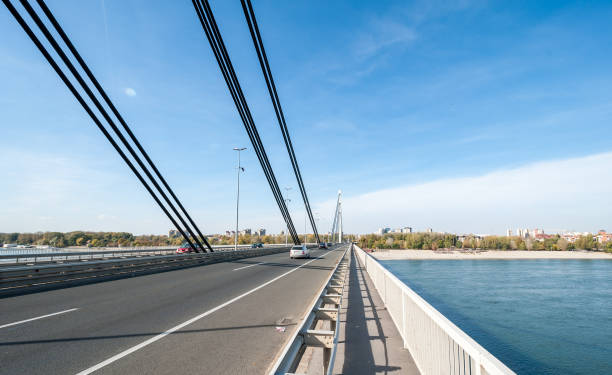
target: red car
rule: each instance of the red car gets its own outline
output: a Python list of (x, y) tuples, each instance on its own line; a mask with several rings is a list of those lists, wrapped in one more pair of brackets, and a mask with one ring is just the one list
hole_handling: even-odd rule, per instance
[(187, 243), (183, 243), (176, 251), (177, 254), (180, 254), (194, 252), (193, 248)]

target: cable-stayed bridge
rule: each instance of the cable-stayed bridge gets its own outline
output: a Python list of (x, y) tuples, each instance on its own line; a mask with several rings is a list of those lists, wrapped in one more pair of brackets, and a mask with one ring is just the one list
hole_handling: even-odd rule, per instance
[(308, 193), (295, 152), (253, 6), (250, 0), (241, 0), (242, 9), (316, 243), (302, 245), (218, 25), (208, 0), (193, 0), (194, 22), (198, 22), (223, 78), (294, 245), (290, 246), (238, 247), (213, 247), (118, 109), (45, 0), (2, 0), (5, 8), (65, 86), (182, 237), (190, 250), (180, 255), (172, 249), (121, 249), (100, 251), (31, 253), (0, 255), (0, 374), (131, 373), (153, 374), (334, 373), (391, 373), (506, 374), (512, 372), (387, 272), (363, 250), (343, 240), (342, 195), (339, 191), (331, 232), (332, 245), (321, 241), (308, 197)]

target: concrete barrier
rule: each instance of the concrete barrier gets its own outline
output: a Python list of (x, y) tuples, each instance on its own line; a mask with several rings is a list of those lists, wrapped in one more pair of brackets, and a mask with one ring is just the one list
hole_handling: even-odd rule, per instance
[(404, 341), (404, 347), (408, 349), (413, 357), (421, 374), (442, 374), (509, 375), (515, 373), (444, 316), (415, 292), (385, 268), (374, 258), (355, 245), (354, 250), (361, 264), (366, 270), (380, 295)]

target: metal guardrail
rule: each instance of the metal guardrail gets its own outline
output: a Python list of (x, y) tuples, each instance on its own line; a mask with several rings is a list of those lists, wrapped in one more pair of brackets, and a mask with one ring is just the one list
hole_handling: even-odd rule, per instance
[(380, 264), (377, 260), (355, 245), (355, 252), (360, 262), (370, 276), (404, 342), (404, 347), (409, 350), (421, 374), (440, 374), (511, 375), (515, 373), (449, 320), (404, 283)]
[(133, 250), (149, 250), (151, 251), (177, 249), (177, 246), (137, 246), (135, 247), (62, 247), (0, 247), (0, 254), (4, 252), (9, 252), (13, 255), (19, 255), (38, 254), (60, 252), (71, 252), (104, 251)]
[(0, 255), (0, 265), (29, 263), (36, 264), (42, 262), (52, 262), (74, 260), (78, 261), (83, 260), (89, 260), (118, 257), (146, 255), (161, 255), (175, 252), (176, 248), (164, 250), (157, 249), (157, 250), (150, 249), (144, 250), (119, 250), (97, 251), (69, 251), (42, 253), (17, 254), (5, 255)]
[[(323, 348), (323, 367), (324, 374), (331, 375), (335, 358), (338, 339), (340, 311), (344, 289), (349, 268), (350, 257), (347, 257), (351, 249), (349, 245), (310, 307), (308, 314), (304, 319), (282, 351), (269, 373), (270, 375), (289, 374), (295, 372), (307, 347)], [(320, 326), (325, 322), (329, 322), (329, 329), (324, 329)]]
[(273, 247), (209, 253), (192, 253), (121, 259), (110, 259), (82, 262), (75, 262), (64, 264), (27, 265), (5, 268), (0, 271), (0, 294), (9, 291), (37, 286), (70, 282), (80, 280), (126, 274), (134, 274), (152, 271), (200, 265), (230, 260), (266, 255), (287, 251), (290, 247)]
[[(33, 252), (21, 254), (4, 254), (0, 255), (0, 266), (5, 265), (24, 263), (28, 263), (35, 264), (45, 262), (67, 261), (71, 260), (76, 261), (102, 259), (118, 257), (162, 255), (170, 253), (174, 254), (177, 248), (176, 246), (173, 247), (145, 248), (126, 249), (124, 248), (109, 248), (108, 250), (92, 251), (70, 251), (34, 253), (32, 249), (28, 249)], [(220, 252), (233, 251), (235, 246), (213, 246), (214, 252)], [(285, 247), (285, 245), (279, 244), (272, 244), (270, 245), (264, 245), (264, 248), (276, 248)], [(251, 244), (247, 245), (239, 245), (238, 249), (251, 249)], [(9, 261), (14, 260), (14, 262)]]

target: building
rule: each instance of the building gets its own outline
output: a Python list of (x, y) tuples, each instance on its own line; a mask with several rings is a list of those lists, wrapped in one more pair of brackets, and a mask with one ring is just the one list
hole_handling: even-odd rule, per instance
[(426, 231), (426, 233), (433, 233), (433, 229), (431, 228), (427, 228)]
[(566, 241), (570, 243), (574, 243), (581, 235), (580, 233), (572, 232), (566, 232), (562, 234), (561, 233), (561, 238), (565, 239)]
[(180, 232), (178, 230), (172, 229), (170, 231), (169, 229), (168, 236), (170, 238), (175, 238), (180, 236)]
[(246, 228), (246, 229), (239, 231), (240, 235), (251, 235), (251, 230), (250, 228)]
[(466, 242), (464, 241), (469, 240), (476, 241), (476, 243), (477, 243), (485, 237), (488, 235), (476, 234), (459, 234), (461, 235), (456, 235), (456, 240), (462, 242)]
[(255, 233), (256, 234), (259, 236), (265, 236), (266, 234), (266, 229), (262, 228), (258, 229)]
[(400, 232), (403, 233), (412, 233), (412, 227), (404, 227), (400, 229)]
[(385, 228), (379, 228), (378, 230), (378, 234), (381, 235), (388, 233), (389, 233), (391, 232), (391, 228), (387, 228), (389, 227)]
[(605, 243), (611, 241), (612, 241), (612, 233), (607, 233), (605, 230), (601, 229), (603, 230), (599, 230), (597, 235), (596, 236), (597, 241), (600, 243)]
[(538, 241), (543, 241), (546, 239), (550, 239), (554, 238), (554, 236), (550, 234), (540, 233), (538, 233), (534, 235), (533, 238)]
[(507, 229), (506, 234), (507, 237), (511, 237), (513, 234), (513, 233), (512, 229)]

